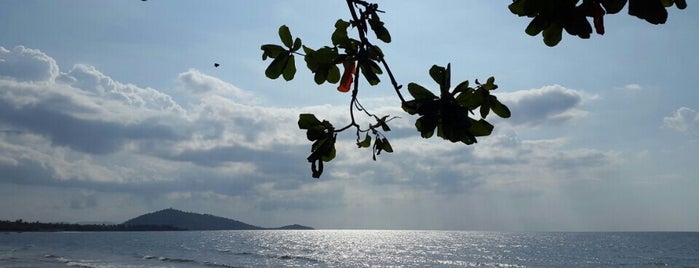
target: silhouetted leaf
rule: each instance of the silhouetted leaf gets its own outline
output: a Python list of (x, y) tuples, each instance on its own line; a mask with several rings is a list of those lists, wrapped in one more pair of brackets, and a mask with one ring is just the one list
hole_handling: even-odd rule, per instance
[(293, 79), (296, 72), (295, 64), (294, 55), (290, 55), (288, 60), (284, 68), (283, 73), (283, 78), (287, 81), (289, 81)]
[(498, 100), (496, 96), (491, 95), (490, 98), (490, 102), (492, 111), (500, 117), (503, 118), (508, 118), (512, 115), (508, 107), (503, 104)]
[(430, 68), (429, 73), (430, 76), (436, 83), (441, 85), (444, 79), (445, 68), (437, 65), (434, 65)]
[(467, 80), (458, 84), (454, 89), (454, 93), (458, 93), (467, 91), (469, 88), (469, 81)]
[(292, 48), (293, 46), (293, 42), (291, 34), (289, 28), (285, 25), (283, 25), (279, 27), (278, 33), (280, 38), (284, 45), (288, 47), (288, 48)]
[(544, 43), (548, 46), (552, 47), (556, 45), (561, 41), (562, 37), (562, 26), (556, 23), (553, 23), (547, 28), (543, 31)]
[(432, 93), (432, 92), (416, 83), (409, 83), (408, 85), (408, 89), (409, 93), (413, 96), (415, 100), (428, 100), (435, 99), (438, 97)]
[(314, 114), (300, 114), (299, 116), (298, 125), (300, 129), (308, 129), (315, 126), (321, 125), (321, 123), (316, 117)]
[(467, 109), (472, 110), (478, 107), (482, 104), (484, 100), (481, 94), (472, 89), (468, 89), (468, 90), (461, 92), (456, 98), (457, 103), (458, 103), (463, 107)]
[(296, 51), (300, 49), (302, 45), (302, 42), (300, 38), (296, 38), (293, 44), (293, 46), (292, 51)]
[(390, 43), (391, 42), (391, 38), (390, 34), (386, 28), (385, 29), (384, 24), (376, 14), (374, 14), (368, 21), (371, 28), (374, 32), (379, 40), (380, 40), (386, 43)]
[(365, 60), (359, 60), (359, 66), (362, 74), (369, 83), (372, 86), (377, 84), (381, 81), (380, 80), (377, 75), (377, 74), (381, 74), (382, 72), (379, 66), (373, 61), (368, 59), (363, 59)]
[(535, 36), (539, 34), (542, 31), (549, 26), (550, 23), (548, 19), (547, 19), (542, 16), (537, 16), (531, 21), (525, 30), (526, 33), (531, 36)]
[(471, 119), (470, 118), (471, 123), (469, 129), (469, 131), (472, 135), (477, 136), (487, 136), (491, 134), (494, 128), (494, 126), (488, 122), (483, 119), (478, 120), (478, 121)]
[(668, 14), (666, 9), (663, 5), (660, 0), (629, 0), (629, 14), (645, 20), (650, 23), (655, 24), (662, 24), (666, 22)]
[(382, 147), (384, 151), (388, 153), (392, 153), (393, 151), (393, 149), (391, 145), (387, 139), (385, 138), (383, 138), (382, 141)]
[(345, 46), (349, 43), (349, 38), (347, 34), (347, 29), (350, 25), (350, 23), (340, 19), (335, 23), (335, 28), (336, 28), (331, 37), (331, 38), (333, 45), (336, 45)]
[(421, 134), (422, 138), (429, 138), (433, 136), (435, 128), (437, 127), (438, 121), (436, 115), (426, 115), (417, 119), (415, 124), (416, 128)]
[(262, 45), (261, 48), (263, 50), (263, 54), (262, 56), (263, 60), (265, 60), (269, 57), (271, 58), (275, 58), (279, 56), (279, 55), (287, 52), (287, 50), (280, 46), (278, 45), (268, 44), (266, 45)]
[(317, 84), (321, 84), (327, 81), (331, 83), (337, 83), (340, 78), (339, 70), (336, 65), (337, 60), (339, 55), (334, 47), (324, 47), (316, 51), (303, 45), (304, 52), (306, 53), (304, 59), (308, 67), (314, 74), (314, 80)]
[(489, 106), (488, 102), (484, 102), (480, 107), (480, 114), (482, 118), (486, 118), (490, 111), (490, 104)]
[(289, 61), (290, 56), (287, 54), (282, 54), (278, 56), (274, 59), (274, 60), (268, 67), (265, 72), (265, 73), (268, 78), (275, 79), (279, 77), (284, 71)]
[(440, 66), (434, 65), (430, 68), (429, 73), (433, 80), (440, 85), (440, 92), (444, 93), (444, 92), (450, 88), (450, 64), (448, 64), (446, 68)]
[(372, 139), (370, 135), (368, 134), (367, 133), (363, 141), (357, 143), (357, 144), (359, 148), (366, 148), (370, 146), (371, 146), (371, 141)]
[(386, 125), (386, 120), (388, 117), (388, 115), (381, 118), (378, 118), (378, 117), (374, 115), (374, 116), (377, 121), (377, 123), (380, 127), (381, 125), (382, 130), (387, 132), (391, 130), (387, 124)]
[(617, 13), (623, 9), (627, 2), (627, 0), (601, 0), (601, 2), (607, 14), (613, 14)]
[(327, 72), (326, 79), (329, 83), (333, 83), (333, 84), (337, 83), (340, 79), (340, 72), (338, 67), (334, 65), (329, 67)]
[(498, 86), (494, 84), (494, 76), (493, 78), (492, 76), (488, 78), (486, 84), (482, 85), (482, 87), (486, 90), (493, 90), (497, 89)]

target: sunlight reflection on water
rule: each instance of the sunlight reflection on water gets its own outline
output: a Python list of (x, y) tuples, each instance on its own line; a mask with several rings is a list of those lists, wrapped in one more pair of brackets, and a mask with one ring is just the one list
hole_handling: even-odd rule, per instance
[(616, 267), (620, 266), (641, 267), (668, 266), (699, 267), (699, 233), (518, 233), (494, 232), (426, 231), (339, 230), (289, 231), (262, 231), (140, 232), (68, 233), (25, 233), (0, 235), (0, 267), (37, 267), (80, 263), (84, 267), (376, 267)]

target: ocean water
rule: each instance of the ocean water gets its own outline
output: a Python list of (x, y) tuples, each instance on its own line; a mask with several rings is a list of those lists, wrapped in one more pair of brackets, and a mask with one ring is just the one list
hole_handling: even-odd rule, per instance
[(504, 232), (417, 231), (327, 230), (297, 231), (265, 230), (259, 231), (114, 232), (0, 233), (0, 267), (699, 267), (699, 233), (662, 232), (658, 233), (630, 233)]

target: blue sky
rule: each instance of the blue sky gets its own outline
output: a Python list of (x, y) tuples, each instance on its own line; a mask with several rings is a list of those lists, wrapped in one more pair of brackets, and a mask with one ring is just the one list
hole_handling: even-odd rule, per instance
[(337, 158), (328, 164), (321, 180), (312, 179), (306, 158), (310, 145), (295, 124), (299, 113), (312, 112), (339, 125), (347, 121), (348, 94), (338, 93), (333, 85), (316, 86), (301, 60), (295, 81), (267, 80), (259, 46), (268, 43), (278, 43), (277, 28), (284, 23), (307, 45), (315, 48), (328, 44), (335, 20), (350, 17), (344, 1), (10, 1), (2, 1), (0, 19), (0, 219), (55, 221), (123, 221), (141, 214), (169, 207), (223, 216), (266, 227), (297, 223), (322, 228), (503, 230), (699, 230), (699, 185), (696, 156), (699, 151), (699, 84), (697, 55), (699, 19), (695, 6), (679, 12), (673, 7), (666, 25), (655, 26), (625, 14), (605, 17), (607, 34), (586, 40), (567, 36), (553, 49), (523, 32), (530, 19), (517, 17), (507, 10), (508, 1), (390, 1), (378, 3), (394, 42), (381, 46), (400, 84), (415, 82), (436, 89), (427, 72), (431, 65), (452, 63), (452, 83), (496, 76), (497, 95), (513, 112), (512, 119), (494, 120), (496, 131), (472, 147), (420, 137), (413, 125), (415, 118), (405, 114), (388, 83), (360, 89), (360, 101), (373, 112), (398, 116), (387, 135), (396, 151), (372, 161), (370, 151), (355, 149), (353, 133), (340, 134)]

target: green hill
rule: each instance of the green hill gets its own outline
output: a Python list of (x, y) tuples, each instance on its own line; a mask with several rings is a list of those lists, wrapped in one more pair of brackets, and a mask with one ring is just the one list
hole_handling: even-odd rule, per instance
[[(178, 228), (189, 230), (258, 230), (269, 229), (252, 225), (235, 220), (207, 214), (202, 214), (182, 211), (170, 208), (142, 215), (124, 222), (123, 225), (148, 225), (171, 226)], [(301, 230), (314, 229), (309, 227), (298, 225), (288, 225), (283, 227), (272, 229), (297, 230)]]

